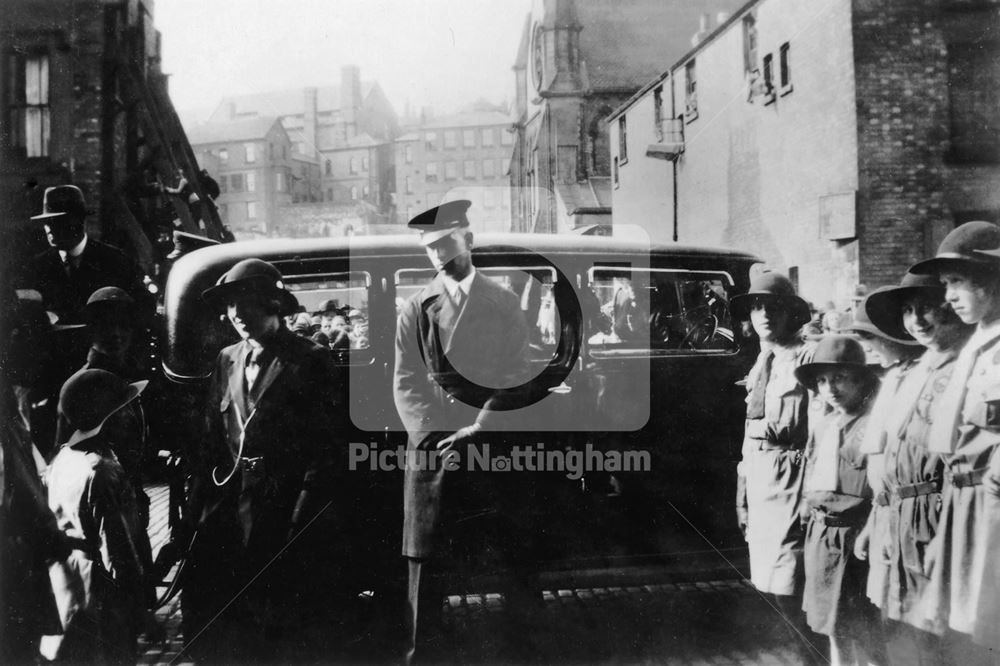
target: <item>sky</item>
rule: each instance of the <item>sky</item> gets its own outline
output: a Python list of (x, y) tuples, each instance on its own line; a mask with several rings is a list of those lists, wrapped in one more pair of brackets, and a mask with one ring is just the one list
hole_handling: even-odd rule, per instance
[(432, 106), (438, 114), (453, 112), (481, 97), (495, 103), (513, 99), (513, 64), (526, 15), (531, 10), (531, 0), (155, 0), (154, 21), (162, 36), (163, 72), (170, 74), (169, 87), (174, 106), (180, 111), (214, 108), (225, 95), (338, 84), (342, 65), (358, 64), (363, 80), (376, 80), (402, 117), (408, 103), (415, 113), (422, 106)]

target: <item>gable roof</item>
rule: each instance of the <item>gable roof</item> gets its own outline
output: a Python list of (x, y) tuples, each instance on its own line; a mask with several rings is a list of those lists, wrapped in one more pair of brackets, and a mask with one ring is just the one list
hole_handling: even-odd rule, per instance
[[(305, 87), (278, 91), (224, 97), (214, 111), (211, 120), (220, 121), (229, 119), (229, 104), (234, 105), (234, 111), (237, 119), (241, 116), (277, 116), (302, 115), (305, 110)], [(341, 109), (341, 85), (333, 86), (317, 87), (317, 113), (335, 111)], [(378, 86), (374, 81), (361, 81), (361, 102)]]
[(253, 117), (225, 122), (213, 122), (205, 123), (188, 128), (186, 132), (191, 146), (236, 141), (245, 141), (264, 138), (268, 135), (275, 124), (281, 125), (275, 116), (263, 116), (261, 117)]

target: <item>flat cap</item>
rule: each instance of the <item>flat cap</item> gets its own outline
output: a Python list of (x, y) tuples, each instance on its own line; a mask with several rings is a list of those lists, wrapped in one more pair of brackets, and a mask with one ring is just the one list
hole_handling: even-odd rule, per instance
[(446, 236), (456, 229), (470, 226), (466, 213), (471, 205), (471, 200), (461, 199), (447, 202), (423, 212), (414, 217), (408, 222), (407, 227), (421, 232), (420, 241), (422, 245), (428, 245)]

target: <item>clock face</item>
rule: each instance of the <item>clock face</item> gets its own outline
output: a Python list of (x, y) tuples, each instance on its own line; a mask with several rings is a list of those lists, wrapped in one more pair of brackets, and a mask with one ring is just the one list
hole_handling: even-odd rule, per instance
[(533, 33), (532, 44), (532, 72), (536, 90), (540, 90), (543, 82), (542, 78), (543, 74), (544, 50), (543, 39), (543, 31), (541, 25), (536, 25)]

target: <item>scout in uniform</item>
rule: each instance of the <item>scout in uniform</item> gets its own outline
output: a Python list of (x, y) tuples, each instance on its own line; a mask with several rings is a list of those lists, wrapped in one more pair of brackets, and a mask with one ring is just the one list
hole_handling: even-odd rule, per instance
[[(810, 636), (801, 610), (803, 537), (799, 515), (801, 498), (803, 454), (808, 437), (807, 415), (809, 404), (809, 393), (795, 379), (794, 370), (805, 361), (810, 351), (798, 332), (810, 319), (808, 304), (796, 294), (788, 277), (772, 272), (763, 272), (752, 280), (748, 293), (734, 297), (731, 306), (734, 316), (742, 320), (749, 319), (761, 342), (761, 352), (748, 377), (747, 419), (741, 461), (738, 466), (737, 515), (749, 546), (751, 581), (759, 591), (773, 595), (777, 605), (798, 636)], [(817, 656), (812, 645), (802, 645), (804, 658), (812, 659)]]
[[(518, 388), (526, 381), (528, 330), (517, 296), (475, 270), (472, 260), (472, 235), (466, 214), (471, 202), (459, 199), (428, 210), (409, 221), (410, 228), (421, 231), (420, 241), (438, 275), (403, 305), (397, 324), (394, 393), (396, 407), (408, 435), (408, 452), (428, 452), (436, 460), (454, 450), (459, 456), (465, 466), (468, 447), (482, 441), (499, 444), (508, 414), (517, 405)], [(495, 513), (502, 518), (511, 514), (506, 504), (524, 494), (511, 487), (518, 475), (467, 474), (463, 469), (446, 471), (443, 465), (407, 465), (404, 478), (403, 556), (407, 558), (409, 575), (408, 598), (407, 661), (411, 663), (441, 649), (439, 628), (442, 600), (439, 577), (431, 577), (448, 559), (445, 546), (454, 530), (474, 513)], [(523, 548), (523, 540), (509, 535), (493, 545), (516, 561), (513, 547)], [(508, 610), (518, 601), (511, 596), (526, 593), (515, 580), (507, 598)]]
[(1000, 499), (988, 491), (1000, 480), (1000, 367), (1000, 228), (988, 222), (968, 222), (951, 231), (940, 244), (936, 257), (913, 265), (911, 272), (936, 275), (944, 285), (946, 301), (963, 322), (977, 327), (958, 357), (952, 376), (941, 398), (940, 415), (930, 427), (929, 450), (942, 455), (947, 466), (943, 491), (943, 507), (938, 533), (933, 542), (927, 566), (930, 575), (928, 613), (931, 620), (943, 615), (956, 635), (948, 636), (947, 650), (965, 663), (991, 663), (988, 651), (968, 644), (970, 635), (982, 644), (995, 645), (1000, 624), (1000, 600), (995, 597), (997, 586), (989, 583), (997, 577), (1000, 543), (996, 536)]
[(941, 487), (944, 469), (942, 458), (928, 449), (928, 436), (943, 391), (955, 367), (955, 359), (971, 333), (971, 327), (963, 323), (944, 301), (944, 288), (934, 277), (906, 274), (898, 286), (872, 294), (864, 304), (871, 319), (885, 335), (900, 339), (908, 337), (927, 349), (916, 365), (889, 395), (889, 400), (876, 402), (881, 414), (880, 427), (872, 428), (872, 418), (863, 451), (881, 459), (882, 472), (878, 485), (873, 485), (876, 501), (863, 538), (858, 539), (857, 556), (870, 560), (869, 595), (886, 618), (888, 654), (892, 663), (937, 664), (941, 659), (938, 635), (946, 628), (945, 618), (926, 618), (922, 605), (928, 580), (924, 573), (926, 550), (937, 529), (941, 505)]
[(855, 339), (841, 335), (828, 335), (817, 344), (812, 360), (796, 369), (795, 376), (806, 388), (817, 393), (824, 404), (810, 414), (810, 433), (805, 474), (802, 514), (807, 520), (804, 550), (805, 586), (803, 607), (813, 631), (830, 636), (830, 662), (835, 665), (872, 661), (881, 662), (881, 636), (874, 632), (876, 613), (864, 594), (868, 567), (853, 557), (854, 542), (864, 525), (871, 507), (871, 491), (867, 483), (864, 455), (859, 451), (870, 409), (879, 383), (874, 371), (866, 365), (864, 351)]

